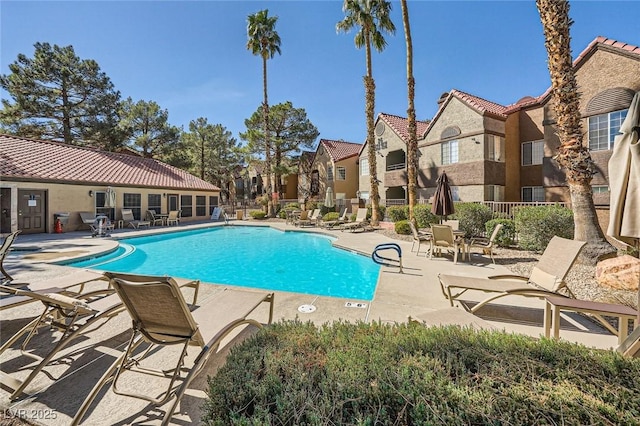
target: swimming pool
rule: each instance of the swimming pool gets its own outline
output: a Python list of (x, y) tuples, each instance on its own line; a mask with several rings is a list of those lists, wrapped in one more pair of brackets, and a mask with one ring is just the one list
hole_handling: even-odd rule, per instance
[(269, 227), (239, 226), (225, 226), (120, 240), (120, 248), (111, 254), (79, 262), (72, 262), (69, 266), (107, 271), (169, 276), (198, 279), (204, 282), (354, 299), (372, 300), (378, 280), (380, 267), (369, 258), (355, 253), (332, 247), (330, 237), (311, 233), (278, 231)]

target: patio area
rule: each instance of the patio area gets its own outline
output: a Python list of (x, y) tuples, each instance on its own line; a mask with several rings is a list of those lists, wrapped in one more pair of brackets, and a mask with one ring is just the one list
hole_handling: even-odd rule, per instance
[[(493, 264), (487, 256), (476, 256), (473, 263), (459, 261), (455, 265), (449, 257), (428, 258), (411, 253), (411, 242), (392, 239), (375, 232), (352, 233), (318, 228), (300, 228), (281, 222), (231, 221), (232, 226), (267, 225), (283, 230), (325, 233), (337, 237), (333, 245), (369, 256), (378, 244), (394, 242), (402, 248), (403, 274), (393, 267), (382, 267), (374, 299), (370, 301), (352, 300), (282, 292), (275, 293), (274, 321), (296, 319), (321, 324), (335, 320), (396, 323), (406, 322), (408, 316), (414, 317), (451, 307), (439, 288), (438, 274), (443, 273), (479, 277), (511, 273), (505, 266)], [(62, 350), (62, 355), (27, 387), (27, 394), (12, 403), (6, 390), (0, 391), (0, 407), (37, 424), (54, 425), (68, 425), (93, 385), (122, 349), (130, 335), (130, 318), (124, 312)], [(117, 237), (176, 231), (176, 228), (152, 228), (148, 230), (115, 230), (112, 238), (92, 238), (89, 231), (54, 234), (20, 235), (12, 253), (5, 259), (5, 266), (18, 282), (55, 281), (71, 284), (78, 269), (48, 263), (67, 259), (86, 256), (114, 249)], [(477, 315), (498, 329), (538, 337), (544, 335), (543, 322), (544, 301), (534, 298), (506, 297), (481, 309)], [(162, 418), (162, 407), (156, 408), (143, 401), (116, 395), (109, 391), (99, 395), (97, 404), (91, 408), (84, 420), (84, 424), (101, 425), (140, 423), (155, 424)], [(600, 349), (617, 347), (617, 337), (582, 315), (571, 313), (562, 313), (560, 338)], [(197, 423), (200, 418), (200, 407), (205, 400), (206, 374), (213, 374), (224, 361), (226, 349), (211, 358), (204, 372), (196, 379), (183, 399), (173, 419), (173, 424)], [(38, 302), (2, 311), (0, 322), (3, 342), (42, 310)], [(198, 304), (203, 305), (222, 287), (213, 283), (201, 286)], [(0, 359), (5, 369), (21, 357), (18, 350), (9, 350)], [(225, 225), (208, 222), (194, 225), (180, 225), (179, 230)], [(258, 309), (254, 318), (261, 321), (267, 318), (267, 310)], [(155, 356), (165, 359), (176, 354), (164, 349)], [(256, 330), (249, 327), (233, 338), (240, 339)], [(317, 309), (306, 314), (298, 308), (310, 304)], [(481, 301), (485, 294), (470, 294), (466, 299)], [(145, 384), (153, 395), (157, 383), (152, 382)]]

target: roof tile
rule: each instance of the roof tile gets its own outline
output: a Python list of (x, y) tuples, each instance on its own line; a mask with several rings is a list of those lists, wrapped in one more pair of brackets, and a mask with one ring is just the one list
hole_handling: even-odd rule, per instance
[[(408, 123), (408, 118), (398, 116), (384, 113), (380, 113), (379, 117), (385, 121), (405, 142), (409, 142)], [(429, 121), (424, 121), (416, 120), (416, 128), (418, 137), (424, 134), (429, 124)]]
[(7, 135), (0, 135), (0, 175), (4, 178), (16, 178), (46, 180), (57, 180), (69, 182), (87, 182), (111, 185), (118, 185), (216, 191), (218, 187), (194, 176), (183, 170), (150, 158), (104, 151), (92, 148), (75, 146), (57, 142), (26, 139)]
[(324, 146), (328, 154), (332, 159), (334, 161), (338, 161), (354, 156), (358, 155), (362, 147), (362, 144), (355, 143), (342, 141), (338, 141), (325, 139), (321, 139), (318, 144)]

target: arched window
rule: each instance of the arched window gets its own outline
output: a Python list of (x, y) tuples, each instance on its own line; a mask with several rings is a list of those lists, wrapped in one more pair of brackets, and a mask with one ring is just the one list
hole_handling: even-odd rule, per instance
[(455, 137), (461, 134), (461, 131), (459, 127), (455, 126), (448, 126), (450, 127), (445, 128), (441, 134), (441, 139), (446, 139), (450, 138)]

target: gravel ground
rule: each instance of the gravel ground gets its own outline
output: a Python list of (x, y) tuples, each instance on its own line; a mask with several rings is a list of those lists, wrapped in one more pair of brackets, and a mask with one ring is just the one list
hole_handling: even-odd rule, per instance
[[(597, 282), (595, 276), (596, 267), (577, 263), (576, 262), (571, 269), (566, 279), (567, 285), (578, 299), (622, 304), (636, 308), (638, 303), (638, 296), (637, 292), (616, 290), (600, 286)], [(494, 251), (494, 256), (496, 263), (506, 267), (516, 274), (525, 276), (529, 276), (532, 269), (540, 257), (540, 254), (523, 250), (498, 247)], [(401, 235), (390, 229), (380, 229), (375, 231), (391, 238), (408, 241), (412, 241), (411, 235)]]

